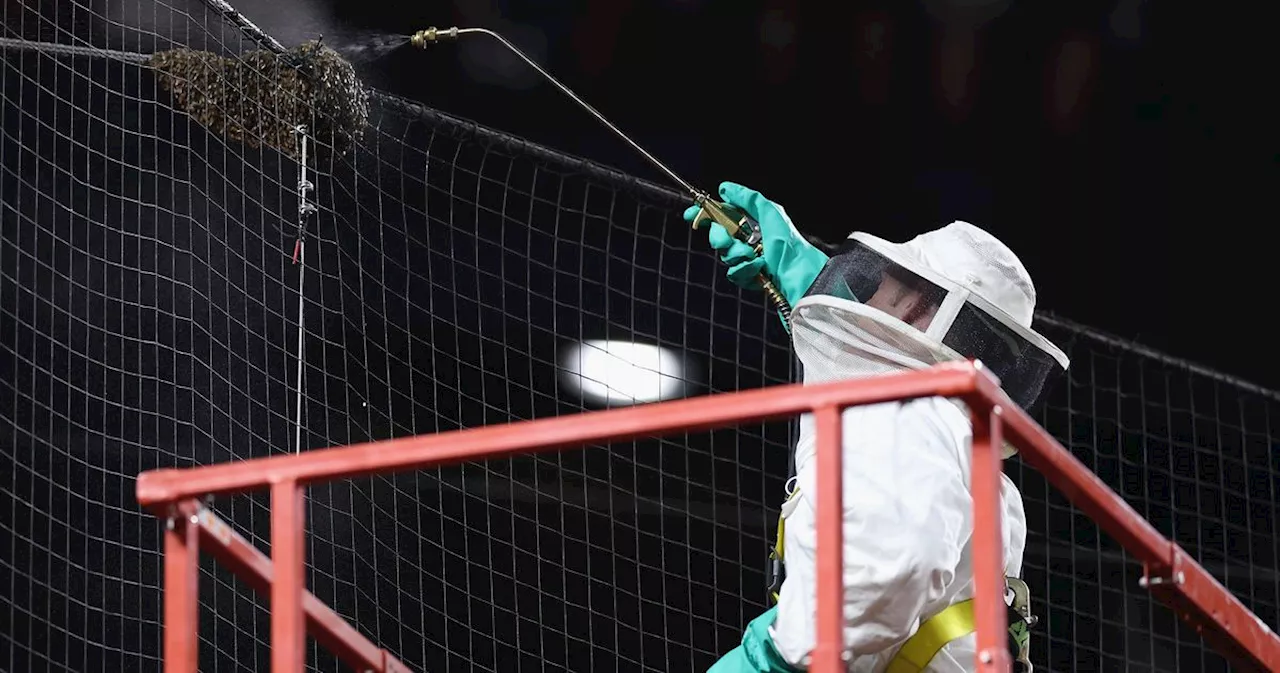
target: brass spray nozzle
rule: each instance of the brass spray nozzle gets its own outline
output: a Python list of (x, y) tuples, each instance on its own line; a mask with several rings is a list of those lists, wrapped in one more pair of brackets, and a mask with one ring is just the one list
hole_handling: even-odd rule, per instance
[(434, 27), (429, 27), (418, 31), (410, 35), (410, 41), (412, 45), (418, 48), (424, 48), (429, 43), (434, 43), (444, 39), (456, 39), (460, 30), (456, 27), (441, 29)]

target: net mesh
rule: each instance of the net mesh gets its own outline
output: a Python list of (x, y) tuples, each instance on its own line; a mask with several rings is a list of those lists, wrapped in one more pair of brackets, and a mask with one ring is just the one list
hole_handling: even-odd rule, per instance
[[(1272, 415), (1280, 411), (1277, 394), (1085, 329), (1068, 321), (1042, 316), (1039, 328), (1066, 348), (1073, 360), (1067, 383), (1061, 385), (1039, 421), (1161, 533), (1182, 547), (1272, 629), (1280, 621), (1275, 526), (1277, 463)], [(1007, 471), (1021, 487), (1027, 507), (1029, 533), (1026, 575), (1032, 587), (1039, 587), (1049, 626), (1037, 646), (1049, 670), (1220, 671), (1229, 668), (1195, 633), (1136, 584), (1142, 568), (1060, 494), (1049, 489), (1043, 477), (1016, 462)]]
[[(299, 261), (299, 162), (289, 155), (216, 136), (174, 107), (149, 71), (132, 60), (13, 48), (16, 38), (145, 54), (179, 45), (231, 56), (264, 46), (253, 27), (220, 3), (83, 3), (64, 0), (4, 8), (0, 124), (0, 446), (6, 463), (0, 592), (8, 628), (0, 631), (0, 670), (156, 670), (160, 654), (160, 527), (132, 498), (137, 472), (578, 412), (587, 407), (567, 388), (561, 358), (565, 345), (596, 338), (659, 344), (698, 366), (686, 377), (694, 393), (715, 393), (781, 383), (794, 374), (785, 334), (758, 296), (737, 294), (702, 241), (679, 222), (683, 199), (645, 183), (390, 96), (373, 95), (365, 138), (348, 154), (327, 153), (311, 167), (317, 215), (308, 220)], [(331, 484), (309, 491), (308, 588), (361, 631), (417, 670), (703, 670), (739, 641), (744, 624), (766, 607), (764, 560), (786, 473), (791, 428), (778, 424)], [(1040, 323), (1073, 357), (1072, 373), (1044, 413), (1043, 423), (1162, 531), (1181, 543), (1268, 623), (1276, 622), (1275, 482), (1269, 422), (1277, 397), (1056, 320)], [(1034, 654), (1039, 670), (1222, 670), (1222, 663), (1137, 586), (1138, 568), (1085, 517), (1014, 460), (1008, 469), (1024, 489), (1031, 532), (1026, 570), (1043, 618)], [(264, 601), (208, 560), (202, 569), (201, 670), (266, 670), (269, 627)], [(219, 498), (211, 506), (269, 553), (266, 498)], [(313, 669), (338, 669), (333, 657), (313, 647)]]

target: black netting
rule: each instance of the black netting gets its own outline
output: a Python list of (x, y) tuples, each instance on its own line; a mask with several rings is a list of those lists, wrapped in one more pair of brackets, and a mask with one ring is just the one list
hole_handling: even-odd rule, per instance
[[(11, 48), (3, 52), (2, 334), (5, 454), (16, 466), (4, 485), (13, 553), (6, 555), (4, 589), (14, 630), (5, 629), (0, 669), (140, 670), (157, 668), (160, 594), (159, 523), (133, 503), (133, 477), (148, 468), (229, 461), (294, 450), (299, 276), (304, 268), (303, 449), (579, 412), (585, 405), (563, 389), (558, 361), (566, 344), (599, 339), (660, 344), (692, 360), (694, 394), (755, 387), (789, 380), (791, 365), (782, 328), (758, 298), (744, 299), (718, 279), (717, 263), (679, 218), (681, 202), (564, 160), (398, 100), (375, 101), (363, 145), (343, 157), (321, 150), (311, 177), (319, 213), (309, 221), (300, 263), (296, 263), (299, 163), (216, 135), (174, 110), (150, 71), (116, 59)], [(310, 500), (310, 588), (374, 640), (420, 670), (600, 670), (704, 666), (740, 637), (740, 624), (764, 607), (764, 561), (771, 510), (786, 472), (788, 428), (782, 425), (338, 484), (313, 489)], [(265, 670), (268, 628), (264, 607), (236, 579), (208, 562), (202, 594), (203, 670)], [(75, 2), (7, 13), (5, 37), (141, 51), (173, 47)], [(258, 48), (215, 14), (191, 14), (147, 2), (147, 24), (181, 21), (184, 45), (225, 55)], [(244, 496), (215, 502), (219, 512), (267, 550), (267, 499)], [(331, 657), (316, 651), (317, 667), (332, 668)]]
[[(1037, 327), (1063, 347), (1072, 359), (1071, 368), (1040, 416), (1041, 423), (1160, 532), (1182, 546), (1272, 629), (1280, 620), (1277, 545), (1274, 523), (1277, 504), (1277, 460), (1272, 417), (1280, 413), (1279, 395), (1094, 332), (1065, 320), (1042, 316)], [(1049, 489), (1043, 477), (1015, 462), (1006, 469), (1022, 487), (1030, 532), (1026, 557), (1028, 581), (1041, 592), (1048, 625), (1036, 656), (1052, 670), (1227, 671), (1226, 663), (1187, 626), (1137, 584), (1142, 567), (1060, 494)]]
[[(296, 263), (299, 163), (279, 152), (217, 137), (180, 112), (136, 57), (35, 51), (18, 39), (143, 53), (182, 46), (234, 56), (263, 46), (234, 16), (198, 3), (60, 1), (5, 6), (0, 97), (0, 447), (3, 452), (0, 671), (160, 669), (160, 523), (133, 502), (134, 477), (145, 469), (223, 462), (296, 450), (299, 283), (303, 268), (301, 449), (578, 412), (585, 406), (565, 389), (557, 357), (566, 345), (591, 338), (665, 345), (698, 365), (693, 392), (722, 392), (788, 381), (792, 365), (785, 334), (759, 295), (735, 293), (702, 239), (680, 221), (681, 198), (629, 178), (398, 100), (376, 96), (362, 144), (342, 157), (321, 150), (311, 176), (318, 213), (308, 221), (301, 263)], [(702, 670), (739, 641), (743, 625), (765, 607), (763, 563), (787, 463), (788, 426), (775, 425), (334, 484), (310, 491), (309, 588), (369, 637), (419, 670)], [(1045, 413), (1045, 424), (1165, 533), (1171, 533), (1270, 624), (1276, 619), (1274, 488), (1269, 419), (1276, 398), (1061, 324), (1047, 329), (1075, 361)], [(1024, 487), (1032, 532), (1027, 573), (1044, 617), (1034, 653), (1040, 670), (1218, 670), (1218, 660), (1136, 586), (1138, 571), (1089, 521), (1012, 464)], [(242, 583), (207, 561), (202, 590), (202, 671), (266, 670), (266, 607)], [(266, 552), (265, 497), (220, 498), (213, 506)], [(333, 657), (312, 648), (315, 669), (335, 669)]]

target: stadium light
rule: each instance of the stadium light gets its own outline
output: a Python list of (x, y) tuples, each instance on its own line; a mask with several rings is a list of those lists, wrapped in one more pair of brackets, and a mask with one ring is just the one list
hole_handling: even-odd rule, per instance
[(564, 350), (561, 361), (561, 382), (590, 405), (619, 406), (667, 400), (684, 396), (689, 386), (684, 359), (673, 351), (651, 344), (611, 340), (590, 340), (572, 345)]

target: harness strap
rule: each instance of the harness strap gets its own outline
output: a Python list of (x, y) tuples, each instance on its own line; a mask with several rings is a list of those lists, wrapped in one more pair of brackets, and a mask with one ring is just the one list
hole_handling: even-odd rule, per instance
[[(917, 631), (901, 647), (884, 673), (921, 673), (938, 652), (949, 643), (976, 632), (973, 598), (953, 604), (922, 623)], [(1029, 661), (1029, 628), (1039, 620), (1030, 614), (1030, 592), (1024, 581), (1006, 576), (1006, 603), (1009, 609), (1009, 626), (1010, 648), (1015, 660), (1015, 670), (1032, 671)], [(769, 553), (768, 586), (769, 595), (776, 605), (785, 575), (785, 521), (799, 492), (798, 488), (789, 492), (778, 520), (775, 542)]]
[[(775, 543), (769, 554), (769, 566), (767, 572), (769, 594), (775, 604), (779, 599), (779, 594), (785, 575), (784, 541), (785, 527), (785, 514), (778, 516)], [(786, 498), (789, 502), (794, 497), (798, 489)], [(784, 510), (788, 503), (784, 502)]]
[(922, 623), (916, 633), (904, 643), (886, 669), (885, 673), (920, 673), (945, 645), (957, 639), (975, 632), (976, 624), (973, 599), (969, 599), (952, 605)]

